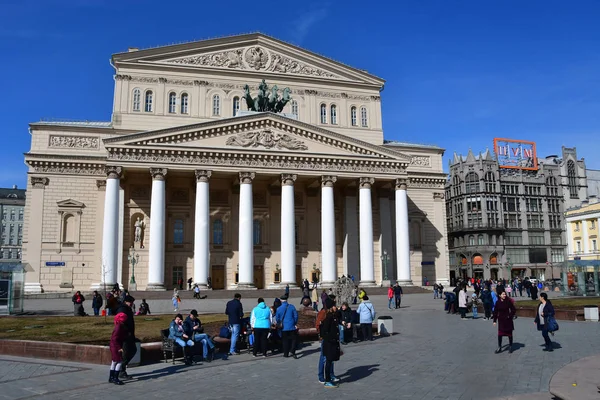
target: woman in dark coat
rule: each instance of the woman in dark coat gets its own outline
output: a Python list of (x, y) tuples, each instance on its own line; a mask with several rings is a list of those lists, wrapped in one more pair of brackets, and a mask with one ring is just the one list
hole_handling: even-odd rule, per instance
[(85, 316), (86, 314), (84, 310), (83, 303), (85, 301), (85, 297), (82, 295), (80, 291), (77, 291), (72, 297), (72, 301), (74, 304), (74, 315), (77, 316)]
[(115, 326), (111, 337), (109, 346), (112, 360), (110, 371), (109, 383), (113, 383), (121, 386), (123, 383), (118, 377), (123, 361), (123, 346), (126, 339), (129, 335), (129, 330), (126, 324), (129, 317), (124, 313), (117, 313), (114, 319), (114, 324)]
[(547, 293), (540, 293), (540, 303), (538, 307), (536, 317), (534, 322), (537, 326), (538, 331), (541, 331), (545, 342), (545, 346), (544, 351), (553, 352), (552, 342), (549, 337), (548, 323), (548, 319), (554, 316), (555, 312), (554, 308), (552, 304), (547, 298)]
[(516, 310), (511, 300), (507, 296), (506, 292), (503, 291), (495, 305), (493, 313), (493, 323), (494, 327), (498, 322), (498, 347), (495, 353), (497, 354), (502, 352), (502, 336), (508, 336), (509, 340), (509, 353), (512, 353), (513, 349), (512, 347), (513, 341), (512, 333), (514, 329), (513, 319), (516, 313)]
[[(325, 387), (337, 387), (338, 385), (332, 381), (331, 370), (332, 372), (332, 363), (340, 359), (341, 352), (339, 338), (339, 327), (340, 323), (339, 316), (340, 315), (337, 311), (337, 307), (334, 305), (327, 309), (327, 313), (325, 319), (322, 324), (319, 331), (321, 337), (323, 341), (323, 354), (326, 358), (325, 369)], [(327, 302), (332, 302), (329, 298)]]

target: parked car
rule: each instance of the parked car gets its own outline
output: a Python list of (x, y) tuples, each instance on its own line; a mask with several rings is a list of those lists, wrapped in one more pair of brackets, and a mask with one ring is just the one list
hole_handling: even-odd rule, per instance
[(526, 277), (523, 279), (528, 280), (533, 284), (537, 284), (538, 281), (537, 278), (533, 277)]

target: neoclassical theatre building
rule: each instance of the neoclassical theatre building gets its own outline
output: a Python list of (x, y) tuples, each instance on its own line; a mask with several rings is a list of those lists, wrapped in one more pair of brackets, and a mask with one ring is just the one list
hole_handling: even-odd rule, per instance
[[(384, 79), (262, 34), (250, 34), (141, 50), (134, 48), (112, 56), (115, 85), (111, 122), (42, 121), (30, 124), (31, 150), (24, 156), (29, 169), (25, 219), (23, 260), (34, 270), (26, 275), (26, 292), (86, 290), (116, 283), (139, 290), (172, 289), (180, 278), (206, 286), (210, 278), (213, 289), (268, 288), (288, 284), (292, 287), (305, 278), (331, 284), (337, 277), (353, 275), (362, 285), (375, 286), (393, 280), (420, 285), (425, 280), (447, 282), (449, 274), (442, 160), (443, 148), (384, 140), (380, 100)], [(280, 112), (248, 112), (264, 78), (270, 98), (291, 98)]]

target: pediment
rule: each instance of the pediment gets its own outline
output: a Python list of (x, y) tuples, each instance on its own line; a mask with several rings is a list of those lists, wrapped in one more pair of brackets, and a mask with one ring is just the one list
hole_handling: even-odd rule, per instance
[(65, 199), (67, 200), (58, 201), (57, 204), (59, 208), (84, 208), (85, 204), (79, 201), (71, 199)]
[(173, 67), (191, 69), (211, 69), (235, 71), (246, 73), (258, 73), (263, 78), (269, 79), (268, 75), (288, 75), (302, 77), (358, 82), (383, 86), (383, 80), (362, 70), (356, 69), (301, 48), (262, 34), (251, 34), (194, 42), (180, 45), (168, 46), (145, 50), (117, 54), (113, 56), (113, 62), (117, 67), (124, 64), (151, 65), (163, 65)]
[(257, 153), (300, 156), (366, 159), (396, 162), (409, 165), (410, 157), (388, 149), (362, 141), (273, 113), (254, 113), (249, 115), (219, 120), (214, 122), (203, 123), (104, 139), (105, 145), (110, 152), (112, 148), (149, 149), (164, 149), (182, 151), (205, 151), (235, 153)]

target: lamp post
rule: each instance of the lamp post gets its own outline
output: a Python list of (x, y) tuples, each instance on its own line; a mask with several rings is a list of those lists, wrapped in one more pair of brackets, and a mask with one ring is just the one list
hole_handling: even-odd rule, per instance
[(380, 258), (383, 264), (383, 272), (384, 276), (383, 278), (386, 282), (388, 279), (387, 268), (387, 264), (391, 259), (392, 258), (388, 255), (387, 250), (384, 249), (383, 251), (383, 255), (380, 256)]
[(137, 291), (137, 286), (135, 278), (135, 266), (139, 261), (139, 254), (136, 253), (133, 246), (130, 249), (129, 253), (128, 258), (129, 263), (132, 265), (132, 273), (129, 284), (129, 290), (133, 291)]

